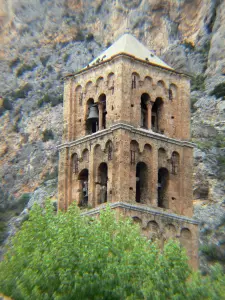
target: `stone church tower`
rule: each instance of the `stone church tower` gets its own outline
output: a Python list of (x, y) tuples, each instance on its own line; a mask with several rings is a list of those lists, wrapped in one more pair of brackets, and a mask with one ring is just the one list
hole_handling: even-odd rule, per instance
[(190, 136), (190, 106), (189, 102), (190, 86), (189, 78), (185, 75), (176, 71), (158, 58), (134, 37), (130, 34), (126, 33), (104, 52), (86, 67), (75, 74), (68, 75), (65, 79), (64, 100), (64, 129), (63, 142), (59, 147), (60, 154), (59, 165), (59, 187), (58, 208), (65, 210), (75, 200), (80, 207), (87, 208), (86, 214), (98, 214), (100, 209), (107, 203), (118, 212), (130, 217), (136, 222), (140, 223), (143, 233), (149, 238), (160, 239), (162, 245), (170, 237), (180, 240), (181, 244), (186, 248), (192, 266), (197, 267), (198, 237), (198, 229), (197, 222), (191, 219), (193, 207), (192, 200), (192, 157), (193, 145), (189, 142)]

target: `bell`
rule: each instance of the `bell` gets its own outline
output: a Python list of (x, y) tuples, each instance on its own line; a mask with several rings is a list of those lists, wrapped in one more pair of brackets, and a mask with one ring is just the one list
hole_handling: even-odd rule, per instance
[(88, 121), (97, 121), (99, 118), (98, 110), (97, 105), (94, 105), (90, 106), (89, 110), (89, 114), (87, 120)]

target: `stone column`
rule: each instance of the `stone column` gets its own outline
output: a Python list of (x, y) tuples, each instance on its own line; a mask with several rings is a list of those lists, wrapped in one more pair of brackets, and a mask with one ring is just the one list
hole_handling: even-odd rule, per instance
[(148, 118), (147, 122), (148, 120), (147, 125), (148, 129), (151, 130), (151, 125), (152, 111), (153, 102), (149, 101), (147, 104), (147, 118)]

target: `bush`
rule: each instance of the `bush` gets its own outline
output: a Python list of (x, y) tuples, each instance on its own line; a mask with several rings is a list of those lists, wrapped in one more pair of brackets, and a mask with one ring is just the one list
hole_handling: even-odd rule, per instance
[(70, 56), (70, 54), (66, 53), (63, 57), (64, 62), (67, 62)]
[(196, 107), (195, 109), (194, 104), (199, 100), (196, 98), (191, 98), (191, 111), (193, 114), (196, 110)]
[(36, 63), (31, 64), (33, 65), (24, 64), (17, 70), (16, 75), (18, 77), (22, 76), (25, 72), (29, 71), (33, 71), (33, 69), (37, 67)]
[(206, 76), (205, 76), (201, 74), (197, 74), (197, 75), (192, 77), (191, 82), (191, 89), (192, 91), (196, 90), (203, 91), (205, 88), (205, 82)]
[(211, 96), (215, 96), (217, 99), (220, 98), (225, 97), (225, 82), (221, 83), (215, 86), (213, 90), (211, 91), (209, 95)]
[(54, 135), (52, 130), (51, 129), (47, 129), (43, 131), (42, 134), (43, 135), (42, 140), (44, 142), (48, 141), (52, 139), (53, 140), (54, 139)]
[(76, 36), (74, 39), (76, 41), (84, 41), (85, 39), (85, 37), (81, 29), (78, 29)]
[(45, 94), (38, 102), (37, 106), (40, 107), (41, 107), (46, 103), (50, 103), (52, 107), (54, 107), (63, 102), (63, 97), (62, 95), (58, 95), (54, 96), (55, 95), (50, 96), (49, 94)]
[(43, 66), (47, 66), (46, 65), (50, 57), (50, 55), (46, 55), (48, 56), (42, 56), (41, 55), (40, 60)]
[(92, 33), (88, 33), (88, 35), (86, 37), (86, 41), (89, 42), (93, 41), (94, 39), (94, 35)]
[(9, 67), (12, 68), (16, 67), (21, 61), (19, 57), (15, 58), (9, 62)]
[(16, 90), (13, 93), (12, 91), (11, 97), (15, 100), (19, 98), (26, 98), (28, 94), (28, 92), (32, 90), (33, 88), (32, 84), (26, 83), (26, 84), (20, 87)]
[(50, 65), (48, 65), (47, 68), (49, 72), (52, 72), (54, 70), (52, 66)]
[(193, 299), (197, 300), (206, 299), (224, 299), (225, 287), (225, 277), (217, 266), (212, 269), (212, 275), (203, 278), (198, 274), (192, 274), (187, 265), (187, 258), (183, 251), (177, 243), (170, 241), (166, 244), (162, 253), (156, 243), (150, 243), (145, 237), (141, 236), (139, 226), (132, 224), (130, 219), (116, 218), (109, 208), (101, 212), (100, 217), (92, 219), (81, 216), (78, 208), (72, 204), (67, 213), (61, 212), (55, 213), (52, 205), (49, 200), (43, 209), (36, 204), (30, 212), (29, 220), (23, 223), (21, 231), (13, 238), (11, 246), (0, 264), (0, 291), (16, 300), (25, 300), (29, 299), (42, 300), (99, 299)]

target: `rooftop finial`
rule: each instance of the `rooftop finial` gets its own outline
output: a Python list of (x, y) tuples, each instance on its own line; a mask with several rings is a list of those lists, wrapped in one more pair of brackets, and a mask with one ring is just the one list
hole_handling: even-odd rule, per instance
[(125, 14), (126, 22), (126, 26), (125, 33), (131, 33), (130, 26), (129, 18), (128, 17), (129, 11), (127, 8), (124, 13)]

